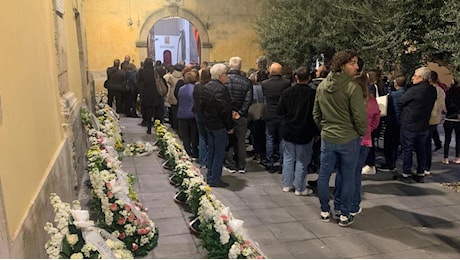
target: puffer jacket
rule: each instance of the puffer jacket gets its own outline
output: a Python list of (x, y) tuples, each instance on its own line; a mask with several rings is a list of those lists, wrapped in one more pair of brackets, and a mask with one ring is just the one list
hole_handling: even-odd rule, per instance
[(223, 129), (229, 130), (233, 128), (232, 114), (231, 99), (227, 89), (220, 81), (216, 80), (212, 80), (205, 85), (203, 89), (204, 96), (202, 106), (205, 119), (205, 125), (207, 129), (214, 130)]
[(366, 108), (363, 99), (363, 95), (361, 87), (352, 81), (352, 77), (346, 73), (338, 72), (331, 72), (320, 84), (317, 89), (313, 114), (314, 121), (321, 130), (321, 137), (328, 142), (335, 144), (344, 144), (349, 142), (354, 139), (365, 135), (367, 127), (367, 121)]
[(252, 97), (253, 93), (252, 84), (250, 80), (242, 76), (241, 75), (239, 70), (231, 70), (228, 72), (229, 82), (225, 84), (227, 88), (231, 98), (232, 102), (232, 110), (239, 112), (240, 116), (247, 117), (249, 107), (252, 101)]

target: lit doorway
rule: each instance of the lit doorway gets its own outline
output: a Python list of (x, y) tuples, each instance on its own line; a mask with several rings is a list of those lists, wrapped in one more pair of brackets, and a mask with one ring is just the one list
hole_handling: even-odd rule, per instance
[(185, 64), (200, 64), (201, 60), (201, 46), (199, 33), (195, 27), (187, 20), (182, 18), (165, 18), (156, 22), (149, 31), (148, 42), (148, 56), (155, 60), (159, 60), (166, 65), (179, 63), (182, 62)]

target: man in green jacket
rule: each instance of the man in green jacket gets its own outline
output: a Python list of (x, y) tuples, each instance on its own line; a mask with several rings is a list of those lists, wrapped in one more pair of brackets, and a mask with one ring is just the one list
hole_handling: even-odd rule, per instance
[(337, 183), (340, 187), (340, 208), (334, 210), (341, 213), (339, 221), (340, 226), (350, 226), (353, 222), (353, 216), (355, 212), (351, 212), (351, 206), (354, 190), (354, 173), (358, 162), (360, 139), (365, 134), (367, 125), (366, 112), (362, 90), (360, 86), (352, 81), (353, 76), (356, 75), (358, 68), (358, 56), (356, 52), (351, 50), (345, 50), (337, 52), (333, 57), (331, 64), (331, 71), (327, 77), (320, 84), (317, 89), (313, 113), (314, 121), (321, 130), (322, 145), (321, 150), (321, 162), (318, 180), (318, 194), (321, 206), (321, 219), (326, 222), (330, 221), (331, 212), (329, 202), (329, 180), (337, 162), (337, 173), (341, 178), (341, 183)]

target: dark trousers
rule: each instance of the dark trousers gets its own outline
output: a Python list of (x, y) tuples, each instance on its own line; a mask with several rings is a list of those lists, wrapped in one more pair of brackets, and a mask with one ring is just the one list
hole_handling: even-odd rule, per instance
[(177, 119), (178, 105), (171, 105), (171, 108), (169, 112), (169, 122), (174, 130), (178, 130), (178, 123)]
[(421, 131), (415, 132), (410, 131), (403, 128), (401, 128), (401, 141), (402, 149), (403, 169), (403, 173), (408, 174), (412, 174), (412, 165), (413, 151), (415, 150), (417, 161), (417, 173), (424, 173), (424, 169), (426, 164), (426, 141), (429, 134), (429, 129)]
[(436, 148), (442, 148), (442, 142), (441, 142), (437, 126), (439, 125), (434, 125), (432, 133), (432, 138), (434, 142)]
[(428, 134), (425, 145), (426, 161), (425, 166), (425, 170), (430, 171), (431, 167), (432, 159), (432, 143), (431, 139), (433, 138), (433, 134), (437, 126), (438, 125), (430, 125), (429, 133)]
[(398, 148), (400, 144), (400, 127), (397, 125), (393, 125), (387, 124), (385, 129), (384, 140), (384, 153), (386, 165), (391, 168), (394, 168), (398, 157)]
[(147, 125), (150, 129), (153, 125), (153, 121), (152, 118), (153, 116), (154, 120), (160, 120), (160, 122), (162, 122), (163, 116), (163, 106), (159, 105), (161, 106), (145, 106), (144, 109), (143, 119), (147, 122)]
[(455, 147), (455, 151), (456, 155), (455, 155), (457, 158), (460, 157), (460, 122), (451, 121), (445, 120), (443, 125), (445, 134), (444, 149), (444, 158), (448, 158), (449, 151), (451, 139), (452, 137), (452, 132), (455, 132), (455, 143), (456, 141)]
[(178, 119), (179, 132), (181, 133), (181, 137), (184, 148), (189, 156), (193, 158), (198, 158), (199, 154), (198, 153), (198, 143), (199, 141), (198, 130), (195, 118), (191, 119)]
[[(369, 150), (365, 163), (365, 165), (371, 166), (375, 166), (375, 146), (373, 145)], [(372, 141), (379, 138), (380, 131), (380, 127), (378, 127), (372, 131), (371, 135)]]
[[(229, 138), (229, 145), (226, 150), (227, 150), (226, 163), (230, 168), (237, 170), (241, 170), (245, 169), (247, 153), (246, 155), (246, 143), (245, 143), (247, 127), (247, 118), (241, 116), (239, 120), (234, 120), (234, 135), (233, 133), (234, 138)], [(236, 160), (233, 159), (236, 158)]]
[(118, 90), (110, 89), (108, 89), (108, 104), (111, 108), (112, 107), (113, 101), (113, 99), (115, 99), (116, 107), (116, 112), (118, 113), (122, 113), (123, 111), (123, 104), (122, 95), (122, 91)]
[(265, 133), (265, 124), (264, 120), (253, 120), (255, 121), (251, 121), (248, 125), (249, 130), (250, 128), (250, 137), (253, 147), (255, 156), (256, 155), (260, 155), (265, 154), (265, 146), (266, 142)]

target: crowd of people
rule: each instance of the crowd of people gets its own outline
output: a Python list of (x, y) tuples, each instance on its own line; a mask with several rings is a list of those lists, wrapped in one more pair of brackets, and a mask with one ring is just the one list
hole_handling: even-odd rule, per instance
[[(349, 226), (361, 211), (361, 174), (375, 174), (377, 170), (393, 172), (401, 180), (407, 182), (424, 182), (424, 176), (430, 175), (432, 156), (432, 138), (435, 145), (434, 151), (444, 148), (444, 163), (449, 165), (449, 148), (453, 131), (456, 138), (454, 163), (460, 164), (460, 88), (456, 79), (448, 87), (439, 81), (437, 73), (425, 67), (416, 68), (410, 83), (405, 76), (399, 75), (391, 82), (383, 82), (379, 69), (363, 71), (364, 62), (354, 50), (344, 50), (336, 53), (329, 62), (318, 67), (314, 71), (302, 66), (293, 71), (277, 62), (269, 63), (263, 55), (256, 60), (257, 67), (246, 72), (242, 71), (242, 58), (231, 57), (227, 65), (219, 62), (210, 67), (206, 61), (199, 66), (191, 64), (162, 65), (161, 61), (154, 62), (151, 58), (146, 58), (138, 71), (127, 55), (123, 63), (116, 59), (112, 67), (107, 68), (107, 79), (104, 85), (108, 90), (109, 106), (115, 101), (116, 111), (129, 117), (139, 117), (138, 113), (142, 114), (142, 124), (150, 135), (154, 119), (169, 124), (177, 133), (182, 141), (185, 152), (206, 171), (206, 181), (212, 187), (226, 187), (230, 185), (221, 179), (223, 169), (231, 173), (246, 174), (247, 140), (252, 146), (252, 159), (264, 165), (268, 172), (282, 174), (282, 192), (293, 192), (298, 196), (312, 195), (312, 188), (316, 185), (321, 208), (320, 216), (323, 221), (337, 220), (340, 226)], [(384, 140), (384, 164), (376, 166), (375, 144), (382, 136)], [(333, 207), (331, 211), (329, 183), (332, 173), (336, 173)], [(165, 96), (160, 95), (156, 87), (159, 79), (169, 87)], [(436, 129), (444, 116), (444, 147)], [(307, 184), (305, 176), (309, 173), (318, 173), (318, 180)], [(402, 171), (400, 175), (396, 170), (396, 161), (402, 158)], [(385, 97), (385, 104), (378, 106), (378, 97)], [(413, 172), (413, 151), (416, 155), (416, 166)]]

